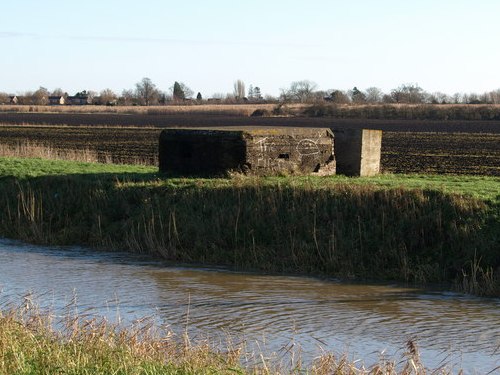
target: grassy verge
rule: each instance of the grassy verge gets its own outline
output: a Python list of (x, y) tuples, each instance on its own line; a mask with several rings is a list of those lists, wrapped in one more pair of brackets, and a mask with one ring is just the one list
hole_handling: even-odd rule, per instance
[(228, 265), (240, 269), (308, 274), (361, 279), (386, 279), (416, 282), (437, 282), (457, 280), (468, 290), (480, 294), (499, 295), (497, 274), (500, 263), (500, 198), (498, 177), (444, 176), (408, 176), (384, 175), (369, 179), (337, 177), (291, 177), (255, 178), (238, 176), (224, 179), (170, 178), (156, 174), (154, 168), (26, 159), (0, 158), (0, 189), (3, 193), (0, 199), (0, 235), (35, 243), (68, 245), (73, 244), (150, 253), (175, 261)]

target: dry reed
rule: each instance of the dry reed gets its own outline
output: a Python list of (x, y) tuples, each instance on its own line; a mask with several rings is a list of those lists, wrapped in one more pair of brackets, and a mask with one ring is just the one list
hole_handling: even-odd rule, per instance
[[(251, 103), (249, 104), (209, 104), (177, 105), (155, 106), (96, 106), (92, 105), (80, 106), (47, 106), (25, 105), (4, 105), (0, 106), (0, 112), (10, 112), (27, 113), (31, 112), (38, 113), (100, 113), (125, 114), (169, 115), (192, 114), (221, 115), (242, 116), (250, 116), (257, 110), (265, 111), (263, 113), (271, 113), (276, 104), (269, 104)], [(298, 113), (305, 107), (299, 103), (289, 106)]]
[(148, 158), (129, 156), (125, 159), (115, 156), (108, 152), (93, 150), (89, 148), (79, 149), (73, 149), (65, 147), (59, 148), (42, 142), (26, 141), (20, 141), (14, 144), (6, 144), (0, 143), (0, 157), (25, 158), (37, 158), (49, 160), (60, 160), (93, 163), (118, 164), (147, 165), (152, 165), (151, 160)]
[[(78, 150), (72, 149), (59, 149), (55, 147), (35, 142), (25, 141), (12, 145), (0, 143), (0, 157), (18, 157), (39, 158), (51, 160), (65, 160), (85, 162), (98, 162), (102, 160), (102, 157), (99, 158), (97, 152), (89, 149)], [(112, 158), (107, 158), (109, 163)]]
[(406, 344), (407, 348), (400, 359), (381, 358), (377, 363), (367, 366), (361, 361), (351, 361), (346, 354), (340, 356), (324, 351), (309, 364), (304, 364), (298, 347), (292, 344), (285, 345), (279, 352), (284, 352), (285, 356), (278, 353), (248, 352), (244, 341), (235, 346), (231, 337), (216, 346), (206, 339), (194, 342), (187, 336), (180, 337), (174, 334), (169, 327), (159, 326), (153, 317), (140, 318), (128, 326), (110, 322), (104, 317), (96, 316), (90, 308), (79, 314), (76, 298), (57, 314), (50, 310), (40, 308), (31, 294), (26, 294), (18, 306), (3, 307), (0, 311), (0, 373), (5, 374), (63, 373), (80, 374), (98, 373), (143, 374), (187, 374), (195, 373), (246, 374), (280, 374), (293, 373), (353, 375), (423, 375), (429, 372), (436, 374), (452, 374), (446, 365), (431, 371), (423, 365), (416, 343), (410, 339)]

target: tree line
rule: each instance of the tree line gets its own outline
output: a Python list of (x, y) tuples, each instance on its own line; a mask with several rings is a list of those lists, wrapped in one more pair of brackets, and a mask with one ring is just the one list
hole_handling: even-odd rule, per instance
[(46, 105), (50, 104), (49, 98), (54, 97), (63, 97), (67, 103), (68, 98), (79, 98), (87, 100), (86, 104), (105, 105), (121, 105), (128, 106), (139, 105), (144, 106), (173, 104), (191, 102), (200, 103), (209, 101), (229, 103), (254, 102), (260, 102), (264, 101), (260, 87), (250, 85), (247, 91), (244, 83), (241, 79), (234, 82), (234, 92), (226, 94), (216, 93), (208, 98), (204, 98), (200, 91), (195, 96), (193, 90), (183, 82), (175, 81), (171, 87), (166, 91), (160, 90), (154, 82), (149, 78), (145, 77), (140, 81), (136, 83), (134, 89), (125, 89), (119, 94), (108, 88), (99, 92), (90, 90), (82, 90), (71, 96), (60, 88), (50, 91), (44, 87), (40, 87), (38, 90), (26, 92), (21, 95), (16, 95), (0, 92), (0, 104), (12, 104), (12, 98), (17, 98), (14, 104), (35, 105)]
[(457, 93), (450, 95), (440, 92), (435, 92), (431, 93), (427, 92), (417, 84), (413, 83), (407, 83), (401, 85), (387, 93), (376, 87), (370, 87), (364, 90), (360, 90), (356, 86), (349, 90), (341, 90), (333, 89), (324, 91), (322, 90), (317, 90), (317, 85), (313, 82), (305, 80), (292, 82), (289, 88), (281, 90), (280, 98), (282, 101), (306, 103), (312, 103), (320, 101), (326, 101), (338, 104), (500, 104), (500, 89), (480, 94), (474, 93)]
[[(209, 102), (226, 103), (266, 102), (275, 103), (306, 103), (329, 102), (339, 104), (500, 104), (500, 89), (480, 94), (474, 93), (457, 93), (450, 95), (440, 92), (428, 93), (417, 84), (413, 83), (402, 84), (388, 92), (383, 92), (380, 88), (372, 87), (361, 90), (355, 87), (349, 90), (332, 89), (328, 90), (318, 90), (316, 83), (306, 80), (292, 82), (289, 87), (281, 89), (279, 96), (263, 95), (260, 87), (251, 85), (246, 89), (245, 83), (239, 79), (234, 82), (233, 92), (227, 93), (215, 93), (206, 99), (200, 91), (195, 95), (193, 90), (182, 82), (175, 81), (167, 91), (160, 90), (150, 78), (146, 77), (136, 83), (134, 88), (123, 90), (120, 95), (109, 89), (105, 89), (100, 92), (85, 90), (78, 92), (72, 97), (85, 98), (87, 104), (106, 105), (139, 105), (144, 106), (173, 104), (190, 102), (197, 103)], [(38, 90), (27, 92), (22, 95), (14, 96), (0, 91), (0, 104), (8, 104), (12, 102), (12, 98), (16, 96), (17, 104), (36, 105), (49, 105), (49, 97), (62, 97), (67, 99), (71, 96), (60, 88), (50, 91), (42, 86)]]

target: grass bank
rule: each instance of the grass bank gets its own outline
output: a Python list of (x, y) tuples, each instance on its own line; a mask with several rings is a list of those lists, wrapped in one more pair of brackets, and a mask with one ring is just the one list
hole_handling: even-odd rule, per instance
[(498, 295), (498, 269), (500, 265), (500, 177), (383, 175), (370, 179), (337, 177), (291, 177), (255, 178), (238, 176), (224, 179), (170, 178), (156, 174), (156, 167), (125, 166), (28, 159), (2, 158), (0, 162), (0, 235), (34, 243), (63, 245), (78, 244), (92, 247), (150, 253), (175, 261), (226, 265), (239, 269), (319, 275), (347, 278), (403, 280), (413, 282), (458, 281), (468, 291), (480, 294)]

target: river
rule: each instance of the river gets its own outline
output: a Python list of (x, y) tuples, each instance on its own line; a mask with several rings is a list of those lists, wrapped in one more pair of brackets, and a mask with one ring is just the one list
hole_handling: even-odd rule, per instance
[(424, 362), (428, 367), (436, 368), (445, 363), (452, 369), (464, 368), (467, 373), (487, 373), (500, 365), (500, 299), (485, 299), (436, 290), (423, 290), (394, 285), (352, 284), (313, 278), (238, 273), (216, 268), (198, 268), (167, 264), (136, 255), (124, 253), (98, 252), (76, 247), (67, 248), (34, 246), (8, 240), (0, 240), (0, 302), (2, 306), (22, 300), (22, 296), (30, 292), (56, 311), (62, 309), (76, 298), (78, 309), (127, 323), (149, 315), (179, 335), (187, 331), (192, 340), (209, 337), (213, 339), (230, 336), (234, 342), (247, 341), (247, 350), (258, 350), (266, 354), (284, 352), (283, 348), (299, 348), (306, 361), (321, 353), (322, 349), (341, 355), (346, 352), (351, 360), (362, 358), (367, 366), (375, 362), (383, 352), (385, 357), (401, 359), (407, 339), (416, 339)]

